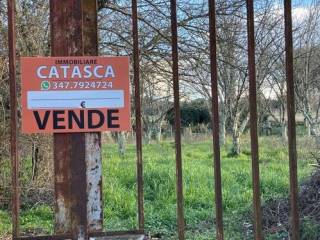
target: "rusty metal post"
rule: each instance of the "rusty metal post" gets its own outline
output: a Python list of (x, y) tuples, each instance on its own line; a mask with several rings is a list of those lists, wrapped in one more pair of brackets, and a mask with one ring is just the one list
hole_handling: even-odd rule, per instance
[(172, 65), (173, 79), (174, 101), (174, 107), (175, 113), (174, 117), (175, 127), (175, 138), (176, 160), (176, 181), (177, 203), (177, 212), (178, 234), (179, 240), (184, 240), (185, 236), (184, 237), (185, 224), (184, 220), (183, 193), (183, 186), (182, 167), (181, 144), (181, 120), (180, 107), (179, 84), (179, 67), (178, 60), (179, 62), (178, 53), (178, 42), (177, 19), (177, 7), (176, 0), (171, 0), (171, 21), (172, 43)]
[(137, 180), (138, 188), (137, 186), (138, 202), (138, 214), (139, 230), (144, 230), (144, 208), (143, 185), (143, 171), (142, 148), (142, 138), (141, 115), (141, 109), (140, 86), (140, 76), (139, 47), (139, 42), (138, 23), (138, 19), (137, 0), (132, 0), (132, 19), (133, 41), (133, 60), (134, 80), (135, 102), (135, 109), (136, 131), (136, 144), (137, 166)]
[(290, 191), (291, 225), (291, 240), (299, 240), (299, 228), (298, 195), (297, 161), (296, 138), (295, 104), (294, 82), (293, 75), (293, 45), (292, 22), (292, 7), (291, 0), (284, 0), (285, 29), (285, 39), (286, 61), (286, 70), (287, 92), (287, 104), (288, 126), (288, 139), (289, 161), (290, 183)]
[(211, 76), (212, 112), (213, 141), (214, 157), (214, 162), (215, 196), (216, 222), (216, 240), (224, 240), (223, 226), (222, 197), (221, 171), (221, 167), (219, 133), (219, 110), (218, 87), (217, 59), (217, 50), (216, 27), (216, 11), (215, 0), (209, 0), (209, 19), (210, 41), (210, 58)]
[(12, 188), (12, 232), (13, 238), (19, 237), (19, 173), (18, 145), (17, 136), (17, 124), (18, 120), (17, 113), (17, 104), (16, 71), (16, 44), (15, 21), (15, 0), (7, 0), (8, 14), (8, 36), (9, 58), (9, 68), (10, 90), (10, 111), (11, 133), (10, 137), (11, 159), (11, 166)]
[(253, 202), (254, 224), (254, 239), (259, 240), (263, 239), (262, 226), (261, 201), (260, 196), (260, 189), (259, 166), (259, 151), (258, 149), (259, 145), (258, 141), (257, 124), (257, 107), (256, 84), (255, 54), (255, 45), (254, 22), (254, 5), (253, 0), (247, 0), (247, 20), (248, 42), (248, 54), (249, 76), (249, 95), (250, 117), (250, 127), (251, 145), (252, 167), (253, 196)]
[[(70, 164), (71, 158), (71, 134), (54, 134), (53, 146), (54, 150), (54, 174), (55, 196), (55, 234), (71, 234), (72, 230), (71, 217), (71, 211), (72, 201), (70, 180), (71, 180)], [(82, 55), (82, 39), (78, 35), (82, 32), (81, 25), (81, 18), (75, 19), (72, 13), (73, 1), (66, 1), (50, 0), (50, 14), (51, 36), (51, 55), (54, 56)], [(77, 6), (78, 10), (81, 14), (81, 6)], [(77, 45), (74, 44), (75, 50), (70, 43), (76, 43)], [(75, 36), (78, 36), (78, 40), (74, 40)]]
[[(92, 209), (89, 207), (101, 207), (100, 203), (101, 199), (101, 171), (100, 138), (97, 134), (74, 133), (72, 134), (54, 134), (54, 155), (55, 177), (55, 196), (56, 200), (55, 223), (55, 232), (58, 234), (64, 234), (71, 233), (74, 239), (88, 239), (88, 225), (92, 224), (90, 228), (96, 230), (100, 230), (102, 223), (102, 215), (100, 209)], [(92, 9), (97, 7), (85, 1), (73, 0), (60, 1), (56, 0), (50, 0), (51, 43), (53, 56), (79, 56), (84, 55), (84, 49), (88, 55), (92, 53), (97, 54), (97, 37), (95, 31), (90, 30), (90, 27), (96, 27), (95, 13), (92, 13)], [(92, 181), (94, 185), (88, 188), (87, 179), (97, 174), (99, 181)], [(98, 198), (92, 201), (86, 198), (93, 196), (87, 196), (87, 190)], [(97, 172), (93, 169), (87, 169), (87, 167), (94, 167), (100, 164), (100, 168)], [(83, 39), (83, 32), (88, 35)], [(93, 215), (87, 214), (93, 210)], [(82, 13), (87, 9), (89, 12)], [(93, 202), (98, 202), (97, 206)], [(99, 213), (97, 217), (96, 212)]]
[[(87, 184), (87, 208), (88, 230), (90, 232), (99, 232), (103, 230), (102, 183), (102, 166), (101, 143), (101, 133), (85, 133), (85, 153)], [(98, 42), (97, 9), (97, 0), (83, 0), (83, 41), (84, 55), (93, 56), (98, 56)]]

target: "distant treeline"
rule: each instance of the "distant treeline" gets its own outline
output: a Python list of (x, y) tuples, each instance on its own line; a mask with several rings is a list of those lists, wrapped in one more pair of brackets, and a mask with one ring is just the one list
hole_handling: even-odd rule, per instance
[[(197, 125), (202, 124), (206, 124), (204, 125), (210, 124), (211, 118), (207, 103), (204, 99), (198, 99), (188, 102), (183, 102), (181, 105), (181, 123), (182, 127), (196, 126)], [(168, 112), (166, 116), (166, 119), (170, 125), (174, 126), (174, 110), (172, 107)]]

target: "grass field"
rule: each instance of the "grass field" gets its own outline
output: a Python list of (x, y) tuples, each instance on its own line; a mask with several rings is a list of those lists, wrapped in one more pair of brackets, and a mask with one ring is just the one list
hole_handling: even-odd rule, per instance
[[(215, 234), (214, 229), (214, 207), (212, 145), (210, 141), (204, 141), (198, 142), (186, 141), (183, 145), (183, 163), (185, 206), (186, 232), (187, 239), (198, 240), (213, 239)], [(168, 141), (160, 144), (153, 144), (144, 146), (143, 151), (144, 157), (145, 209), (146, 231), (153, 233), (160, 233), (164, 239), (176, 239), (176, 206), (175, 183), (175, 166), (174, 143)], [(104, 207), (105, 229), (112, 230), (134, 229), (136, 225), (136, 196), (135, 145), (128, 145), (125, 156), (120, 158), (115, 144), (107, 144), (103, 145)], [(224, 217), (224, 223), (226, 239), (252, 239), (250, 232), (244, 233), (244, 225), (252, 224), (243, 218), (250, 212), (252, 199), (251, 164), (249, 143), (246, 137), (244, 141), (242, 154), (237, 157), (228, 156), (229, 147), (228, 143), (222, 150), (223, 205)], [(279, 138), (264, 138), (260, 139), (260, 162), (262, 201), (286, 197), (288, 196), (288, 165), (287, 148)], [(52, 233), (52, 211), (50, 206), (32, 206), (23, 210), (21, 216), (22, 230), (26, 230), (41, 227), (41, 231)], [(301, 141), (299, 151), (298, 174), (300, 180), (308, 177), (313, 169), (309, 164), (313, 162), (304, 147), (306, 143)], [(10, 231), (10, 223), (8, 211), (0, 210), (0, 236)], [(270, 239), (283, 239), (284, 236), (275, 235), (266, 237)]]

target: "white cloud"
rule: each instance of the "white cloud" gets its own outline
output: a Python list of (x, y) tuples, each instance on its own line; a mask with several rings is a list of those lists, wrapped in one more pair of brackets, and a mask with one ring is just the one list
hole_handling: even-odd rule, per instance
[(293, 8), (292, 12), (293, 18), (293, 20), (297, 21), (301, 21), (305, 19), (304, 18), (308, 16), (309, 10), (308, 8), (304, 7), (295, 7), (297, 8)]
[[(293, 21), (298, 23), (302, 21), (308, 16), (309, 12), (309, 8), (306, 6), (297, 6), (292, 8), (292, 15)], [(283, 4), (275, 4), (273, 9), (274, 9), (275, 14), (282, 16), (284, 15), (284, 8)]]

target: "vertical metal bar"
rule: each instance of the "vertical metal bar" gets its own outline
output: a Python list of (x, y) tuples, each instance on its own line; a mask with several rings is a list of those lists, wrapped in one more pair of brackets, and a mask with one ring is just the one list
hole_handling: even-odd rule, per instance
[(261, 207), (260, 190), (259, 167), (259, 158), (257, 126), (257, 107), (256, 84), (255, 54), (255, 45), (254, 22), (254, 5), (253, 0), (247, 0), (247, 20), (248, 42), (248, 54), (249, 76), (249, 95), (250, 117), (250, 127), (251, 145), (252, 167), (253, 194), (253, 201), (254, 223), (254, 239), (259, 240), (263, 239), (262, 228), (262, 220)]
[[(85, 133), (85, 156), (87, 176), (87, 207), (88, 229), (89, 232), (97, 232), (103, 230), (103, 225), (102, 186), (102, 165), (101, 142), (101, 133)], [(98, 56), (98, 42), (97, 9), (97, 1), (87, 0), (82, 0), (83, 6), (83, 43), (84, 55), (93, 56)]]
[(137, 188), (138, 194), (138, 214), (139, 230), (144, 230), (144, 208), (143, 185), (143, 171), (142, 148), (142, 138), (141, 115), (141, 109), (140, 86), (140, 74), (139, 69), (140, 67), (139, 58), (138, 23), (138, 19), (137, 0), (132, 0), (132, 18), (133, 40), (133, 61), (134, 79), (135, 101), (135, 107), (136, 129), (136, 144), (137, 166), (137, 176), (138, 190)]
[(173, 79), (174, 101), (174, 109), (175, 114), (174, 118), (175, 126), (175, 139), (176, 161), (176, 180), (177, 202), (177, 212), (178, 234), (179, 240), (183, 240), (185, 237), (184, 235), (185, 225), (184, 221), (183, 192), (182, 163), (181, 148), (181, 123), (179, 87), (179, 67), (178, 60), (179, 62), (178, 51), (178, 42), (177, 19), (177, 7), (176, 0), (171, 0), (171, 21), (172, 43), (172, 62)]
[(293, 45), (292, 22), (292, 9), (291, 0), (285, 0), (284, 3), (285, 27), (285, 39), (286, 61), (286, 69), (287, 91), (287, 104), (288, 126), (288, 137), (289, 145), (288, 143), (289, 157), (290, 186), (290, 194), (291, 216), (291, 240), (299, 240), (299, 223), (298, 200), (298, 191), (297, 168), (297, 160), (296, 139), (296, 135), (295, 106), (295, 95), (294, 91), (293, 68)]
[(18, 146), (17, 137), (17, 123), (18, 119), (17, 114), (17, 104), (16, 81), (16, 44), (15, 21), (15, 0), (7, 0), (8, 14), (8, 36), (9, 58), (9, 68), (10, 90), (10, 105), (11, 127), (10, 143), (11, 153), (11, 161), (12, 193), (12, 232), (13, 238), (19, 237), (19, 178), (19, 166), (18, 153), (17, 144)]
[[(81, 133), (73, 134), (54, 134), (54, 156), (55, 178), (55, 195), (56, 199), (55, 224), (55, 231), (60, 234), (71, 233), (74, 239), (88, 239), (87, 225), (86, 176), (85, 147), (85, 134)], [(83, 55), (83, 41), (82, 37), (83, 29), (83, 12), (82, 1), (74, 0), (58, 1), (60, 0), (50, 0), (51, 43), (53, 56), (76, 56)]]
[(216, 27), (216, 6), (215, 0), (209, 0), (209, 19), (210, 41), (210, 58), (211, 76), (212, 112), (213, 139), (214, 159), (214, 169), (215, 191), (215, 197), (216, 219), (216, 236), (217, 240), (224, 240), (223, 223), (223, 216), (222, 195), (221, 172), (220, 142), (219, 141), (220, 138), (219, 133), (219, 110), (218, 87), (217, 64), (217, 50)]

